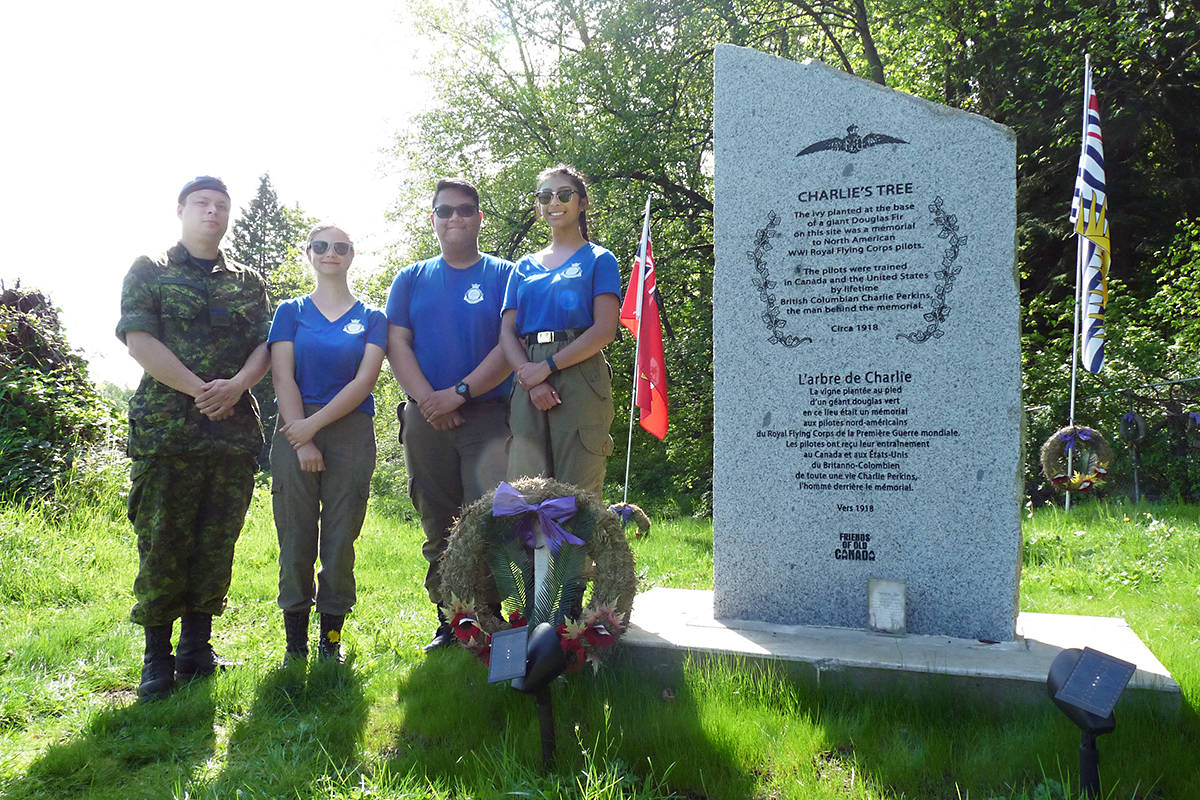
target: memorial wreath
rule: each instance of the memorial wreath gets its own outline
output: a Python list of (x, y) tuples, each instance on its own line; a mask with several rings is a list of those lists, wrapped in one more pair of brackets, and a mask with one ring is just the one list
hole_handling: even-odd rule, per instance
[(620, 518), (623, 530), (631, 520), (637, 527), (635, 538), (640, 538), (649, 534), (651, 523), (649, 518), (643, 510), (635, 504), (622, 502), (608, 507)]
[[(441, 560), (442, 596), (450, 600), (443, 610), (458, 640), (471, 652), (488, 664), (492, 634), (504, 629), (549, 622), (556, 628), (567, 659), (567, 672), (578, 671), (606, 654), (625, 631), (637, 586), (633, 557), (618, 517), (593, 495), (552, 479), (526, 478), (501, 486), (467, 508), (454, 527)], [(539, 587), (535, 583), (533, 550), (539, 530), (549, 551), (547, 574)], [(589, 580), (592, 588), (586, 605), (582, 602)]]
[[(1046, 440), (1041, 449), (1041, 465), (1044, 476), (1055, 487), (1063, 491), (1087, 492), (1101, 484), (1107, 476), (1113, 457), (1113, 451), (1103, 436), (1093, 429), (1077, 425), (1062, 428)], [(1068, 453), (1071, 453), (1071, 464), (1068, 469)]]

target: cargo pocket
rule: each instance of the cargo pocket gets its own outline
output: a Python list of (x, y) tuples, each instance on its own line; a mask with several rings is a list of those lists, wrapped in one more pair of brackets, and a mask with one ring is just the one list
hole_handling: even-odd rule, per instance
[(586, 450), (594, 454), (607, 457), (613, 453), (615, 443), (606, 427), (581, 427), (578, 432), (580, 440)]
[(588, 385), (599, 398), (606, 400), (610, 399), (612, 393), (611, 382), (611, 369), (602, 353), (597, 353), (577, 366)]
[(127, 516), (131, 523), (136, 523), (137, 511), (144, 493), (150, 464), (147, 460), (134, 460), (131, 465), (130, 473), (131, 485), (128, 497)]

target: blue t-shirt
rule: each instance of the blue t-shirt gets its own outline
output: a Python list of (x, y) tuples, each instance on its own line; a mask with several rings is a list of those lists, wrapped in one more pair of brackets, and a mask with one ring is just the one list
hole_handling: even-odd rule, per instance
[[(387, 340), (387, 320), (383, 313), (359, 301), (337, 320), (331, 321), (324, 316), (310, 297), (304, 296), (283, 301), (276, 311), (268, 337), (268, 345), (282, 340), (294, 342), (295, 377), (303, 403), (324, 405), (331, 401), (355, 376), (363, 358), (366, 344), (374, 344), (386, 350)], [(373, 416), (375, 407), (372, 393), (355, 409)]]
[[(513, 263), (485, 253), (478, 262), (464, 269), (453, 268), (440, 256), (410, 265), (398, 273), (390, 288), (386, 309), (388, 323), (412, 330), (412, 347), (420, 369), (435, 391), (454, 386), (479, 365), (499, 342), (501, 306)], [(511, 376), (498, 386), (474, 398), (479, 399), (506, 399), (511, 392)]]
[(614, 255), (604, 247), (588, 242), (556, 269), (547, 269), (534, 254), (525, 255), (516, 265), (506, 288), (503, 310), (516, 309), (515, 332), (520, 335), (541, 331), (558, 331), (593, 326), (593, 298), (601, 294), (610, 293), (621, 297), (621, 278), (618, 263)]

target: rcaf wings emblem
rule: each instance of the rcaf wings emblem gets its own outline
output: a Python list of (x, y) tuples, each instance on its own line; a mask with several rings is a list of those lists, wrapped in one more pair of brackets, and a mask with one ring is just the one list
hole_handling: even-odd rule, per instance
[(867, 148), (883, 144), (907, 144), (907, 141), (889, 135), (878, 133), (869, 133), (864, 136), (859, 134), (857, 125), (852, 124), (847, 127), (847, 135), (843, 137), (828, 138), (814, 143), (797, 153), (797, 157), (824, 150), (857, 153)]

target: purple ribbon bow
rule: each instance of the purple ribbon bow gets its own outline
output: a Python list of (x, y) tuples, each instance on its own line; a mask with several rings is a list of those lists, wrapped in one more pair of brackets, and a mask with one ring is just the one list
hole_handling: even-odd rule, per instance
[(1082, 428), (1075, 432), (1067, 432), (1059, 434), (1059, 438), (1065, 443), (1065, 449), (1070, 450), (1074, 449), (1076, 439), (1085, 442), (1091, 439), (1092, 430), (1086, 428)]
[(1200, 425), (1200, 412), (1193, 411), (1189, 411), (1188, 416), (1189, 420), (1194, 424)]
[(610, 510), (617, 514), (623, 522), (623, 524), (628, 522), (633, 515), (633, 509), (630, 505), (619, 506), (613, 505), (615, 506), (610, 506)]
[(522, 495), (506, 482), (501, 482), (495, 491), (492, 507), (493, 517), (519, 516), (514, 533), (522, 538), (525, 544), (532, 548), (536, 546), (535, 521), (539, 523), (547, 545), (556, 556), (563, 542), (583, 546), (585, 542), (564, 529), (559, 523), (570, 519), (577, 512), (577, 501), (575, 496), (549, 498), (537, 505), (529, 504)]

